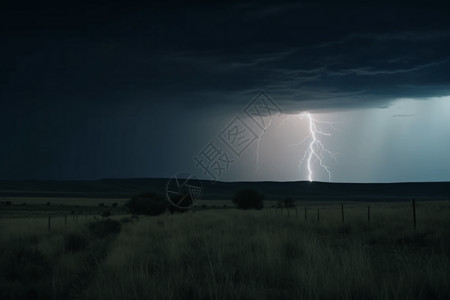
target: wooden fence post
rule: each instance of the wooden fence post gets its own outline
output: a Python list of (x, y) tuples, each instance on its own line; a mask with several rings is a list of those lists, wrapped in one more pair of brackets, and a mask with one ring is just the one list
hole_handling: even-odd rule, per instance
[(413, 227), (415, 231), (416, 229), (416, 210), (415, 199), (412, 199), (413, 216)]
[(51, 227), (51, 216), (49, 216), (48, 219), (48, 231), (50, 231)]
[(344, 210), (343, 203), (341, 203), (341, 209), (342, 223), (344, 223)]

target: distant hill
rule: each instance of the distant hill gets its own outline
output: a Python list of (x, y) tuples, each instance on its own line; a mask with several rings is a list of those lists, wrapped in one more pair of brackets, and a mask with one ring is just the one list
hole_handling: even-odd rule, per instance
[(0, 181), (0, 196), (19, 196), (54, 197), (98, 197), (105, 198), (129, 197), (137, 193), (148, 191), (156, 191), (160, 192), (164, 191), (168, 179), (161, 178), (151, 179), (105, 179), (90, 181), (65, 181), (43, 180), (21, 181), (12, 181), (4, 180)]
[[(203, 199), (219, 200), (226, 199), (231, 199), (235, 192), (244, 188), (252, 188), (264, 193), (267, 200), (276, 200), (290, 197), (296, 200), (378, 200), (402, 200), (414, 198), (419, 199), (450, 199), (450, 182), (411, 183), (367, 184), (344, 183), (302, 182), (223, 182), (201, 181), (203, 189)], [(10, 181), (6, 180), (0, 181), (0, 196), (5, 197), (21, 196), (40, 197), (74, 197), (127, 198), (138, 193), (149, 191), (164, 193), (168, 178), (139, 178), (137, 179), (104, 179), (92, 181)]]

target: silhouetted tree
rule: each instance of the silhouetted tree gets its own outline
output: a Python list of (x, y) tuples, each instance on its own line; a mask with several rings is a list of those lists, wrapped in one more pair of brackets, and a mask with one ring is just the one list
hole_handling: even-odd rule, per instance
[(263, 205), (264, 195), (254, 190), (250, 189), (245, 189), (237, 192), (234, 196), (232, 201), (238, 208), (243, 209), (249, 209), (253, 208), (258, 209), (262, 209)]
[(131, 213), (136, 214), (154, 215), (159, 215), (163, 213), (167, 210), (168, 206), (168, 202), (165, 196), (157, 193), (149, 192), (150, 193), (145, 193), (134, 196), (127, 202), (126, 206), (130, 211)]

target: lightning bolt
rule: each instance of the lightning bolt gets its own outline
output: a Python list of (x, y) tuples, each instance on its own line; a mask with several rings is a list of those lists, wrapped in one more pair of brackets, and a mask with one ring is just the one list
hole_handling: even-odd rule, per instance
[[(298, 143), (289, 145), (290, 146), (297, 146), (304, 143), (309, 140), (309, 144), (302, 157), (299, 162), (299, 169), (306, 163), (306, 168), (308, 175), (308, 179), (311, 183), (314, 178), (314, 165), (317, 164), (327, 173), (329, 182), (331, 179), (331, 172), (325, 161), (326, 158), (330, 157), (336, 160), (336, 154), (328, 150), (322, 142), (320, 136), (328, 137), (332, 135), (321, 128), (326, 127), (338, 131), (334, 126), (335, 123), (331, 122), (326, 122), (315, 119), (311, 113), (307, 112), (304, 112), (297, 115), (285, 116), (277, 127), (279, 129), (285, 125), (285, 122), (292, 117), (296, 117), (300, 120), (306, 120), (308, 123), (308, 135), (299, 142)], [(261, 140), (269, 127), (271, 126), (272, 120), (271, 118), (267, 125), (257, 137), (256, 156), (256, 171), (259, 171), (259, 164)], [(276, 131), (275, 136), (277, 135), (278, 130)]]
[(311, 183), (314, 177), (313, 166), (312, 166), (315, 161), (317, 161), (321, 168), (327, 172), (329, 181), (331, 181), (331, 172), (325, 163), (324, 160), (326, 156), (329, 156), (336, 160), (335, 154), (328, 150), (326, 148), (319, 138), (320, 135), (325, 136), (331, 136), (331, 134), (322, 130), (319, 126), (319, 124), (325, 124), (330, 126), (334, 129), (332, 122), (323, 122), (316, 119), (315, 120), (309, 112), (305, 112), (299, 115), (300, 121), (306, 117), (309, 124), (309, 135), (296, 145), (303, 143), (310, 137), (311, 140), (308, 147), (299, 163), (299, 168), (303, 165), (306, 159), (306, 166), (308, 173), (308, 179)]

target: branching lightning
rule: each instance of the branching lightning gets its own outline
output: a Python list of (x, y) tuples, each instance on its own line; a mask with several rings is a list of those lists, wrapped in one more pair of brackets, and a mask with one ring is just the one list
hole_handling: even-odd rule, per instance
[[(285, 126), (287, 120), (296, 117), (300, 120), (306, 120), (308, 127), (308, 134), (299, 142), (288, 146), (297, 146), (303, 144), (307, 141), (310, 141), (302, 157), (299, 162), (299, 169), (306, 164), (306, 170), (308, 174), (308, 179), (311, 183), (315, 177), (314, 167), (320, 166), (328, 176), (328, 180), (331, 181), (331, 171), (326, 163), (326, 159), (330, 157), (336, 160), (336, 155), (327, 149), (319, 137), (330, 137), (331, 133), (327, 132), (322, 128), (326, 128), (338, 131), (334, 126), (335, 123), (321, 121), (314, 118), (312, 114), (308, 112), (304, 112), (297, 115), (289, 115), (282, 118), (276, 129), (275, 136), (277, 135), (281, 127)], [(259, 169), (260, 152), (261, 140), (270, 126), (271, 126), (272, 120), (271, 118), (268, 124), (260, 133), (257, 138), (256, 153), (256, 171), (260, 170)]]
[(309, 134), (299, 143), (297, 145), (306, 141), (309, 137), (311, 140), (307, 149), (304, 154), (303, 158), (300, 160), (299, 167), (303, 165), (306, 159), (307, 170), (308, 172), (308, 180), (312, 183), (314, 175), (312, 164), (317, 161), (321, 168), (327, 172), (329, 181), (331, 181), (331, 172), (326, 164), (325, 165), (324, 159), (327, 155), (335, 159), (336, 159), (335, 154), (326, 149), (324, 145), (319, 138), (320, 135), (325, 136), (331, 136), (331, 134), (324, 131), (319, 127), (319, 124), (326, 124), (334, 128), (331, 122), (323, 122), (313, 118), (309, 112), (306, 112), (299, 115), (299, 119), (307, 118), (309, 125)]

